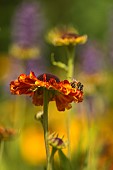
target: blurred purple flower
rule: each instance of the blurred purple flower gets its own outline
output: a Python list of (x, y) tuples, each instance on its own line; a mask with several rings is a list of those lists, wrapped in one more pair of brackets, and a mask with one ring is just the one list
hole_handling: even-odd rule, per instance
[(33, 59), (27, 60), (26, 74), (29, 74), (32, 69), (36, 74), (37, 75), (39, 75), (47, 71), (45, 70), (47, 69), (46, 66), (46, 61), (43, 56), (37, 59)]
[(109, 11), (108, 20), (108, 35), (107, 36), (108, 40), (107, 38), (108, 45), (107, 43), (108, 47), (108, 49), (107, 47), (108, 51), (108, 57), (109, 55), (108, 62), (109, 66), (111, 66), (112, 68), (113, 62), (113, 8)]
[[(29, 59), (30, 58), (32, 58), (32, 55), (39, 55), (39, 51), (38, 51), (41, 46), (43, 42), (42, 40), (44, 28), (44, 18), (43, 18), (40, 4), (35, 1), (25, 1), (20, 5), (19, 5), (14, 15), (12, 22), (12, 31), (11, 35), (12, 39), (12, 45), (10, 50), (12, 55), (14, 51), (14, 54), (19, 56), (18, 53), (21, 53), (19, 54), (23, 56), (19, 58), (27, 58), (27, 54)], [(38, 56), (33, 56), (33, 58), (37, 57)]]
[[(81, 50), (80, 48), (79, 57), (80, 64), (81, 78), (82, 83), (83, 81), (85, 92), (85, 97), (84, 99), (85, 103), (82, 109), (83, 109), (86, 111), (88, 118), (89, 119), (94, 117), (99, 111), (99, 113), (104, 111), (104, 101), (102, 97), (101, 99), (101, 96), (98, 90), (99, 88), (97, 87), (101, 87), (101, 86), (104, 81), (103, 72), (102, 72), (104, 68), (104, 53), (102, 50), (101, 46), (96, 42), (89, 40), (84, 46)], [(85, 111), (81, 110), (81, 114), (82, 113)], [(98, 102), (97, 99), (97, 97), (98, 98)], [(97, 106), (97, 104), (98, 105), (98, 109)], [(98, 97), (96, 96), (98, 95)], [(99, 93), (99, 96), (98, 94)], [(99, 103), (99, 106), (98, 104)]]
[(90, 41), (87, 42), (89, 43), (86, 43), (80, 53), (80, 57), (81, 61), (80, 60), (81, 67), (81, 71), (85, 72), (87, 74), (94, 74), (98, 72), (102, 69), (103, 65), (103, 60), (102, 62), (103, 55), (102, 51), (99, 47), (98, 44)]
[(42, 32), (44, 27), (43, 22), (42, 13), (40, 5), (35, 1), (31, 1), (33, 2), (23, 2), (17, 9), (15, 15), (13, 19), (12, 32), (12, 41), (15, 43), (17, 43), (24, 46), (31, 46), (35, 45), (39, 42), (40, 43), (41, 38), (42, 40)]

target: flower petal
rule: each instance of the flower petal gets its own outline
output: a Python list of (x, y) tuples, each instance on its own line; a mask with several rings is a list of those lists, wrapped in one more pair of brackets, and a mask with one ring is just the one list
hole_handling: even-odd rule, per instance
[(38, 106), (43, 105), (43, 89), (46, 88), (49, 92), (49, 101), (56, 101), (56, 105), (59, 111), (64, 111), (65, 109), (69, 109), (72, 107), (71, 104), (72, 102), (76, 102), (77, 103), (82, 102), (83, 98), (83, 85), (79, 82), (75, 81), (76, 84), (73, 84), (67, 80), (61, 81), (55, 76), (50, 74), (46, 74), (46, 73), (39, 76), (38, 75), (38, 79), (35, 75), (34, 72), (30, 72), (30, 75), (22, 74), (16, 80), (11, 82), (10, 85), (10, 90), (12, 94), (20, 95), (23, 94), (29, 95), (32, 97), (32, 101), (34, 105)]

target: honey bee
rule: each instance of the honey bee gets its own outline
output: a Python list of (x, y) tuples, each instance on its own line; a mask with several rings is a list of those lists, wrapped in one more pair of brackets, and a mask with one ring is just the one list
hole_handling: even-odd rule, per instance
[(80, 82), (75, 80), (74, 79), (71, 83), (72, 88), (76, 88), (81, 91), (83, 91), (83, 84)]

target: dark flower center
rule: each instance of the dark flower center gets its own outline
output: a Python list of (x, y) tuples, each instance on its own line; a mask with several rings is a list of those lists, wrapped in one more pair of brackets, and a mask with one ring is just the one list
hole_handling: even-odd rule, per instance
[(43, 74), (42, 74), (37, 77), (39, 80), (49, 82), (50, 79), (55, 79), (57, 81), (55, 82), (60, 82), (59, 78), (56, 76), (51, 74), (45, 73)]
[(64, 33), (62, 36), (63, 39), (68, 38), (78, 38), (80, 36), (74, 33)]

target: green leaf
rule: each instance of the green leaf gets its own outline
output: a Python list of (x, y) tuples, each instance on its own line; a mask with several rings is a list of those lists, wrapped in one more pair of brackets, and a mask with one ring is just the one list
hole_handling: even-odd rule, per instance
[(60, 161), (60, 164), (61, 170), (72, 170), (71, 164), (70, 161), (65, 155), (62, 151), (63, 150), (59, 150), (58, 152)]

